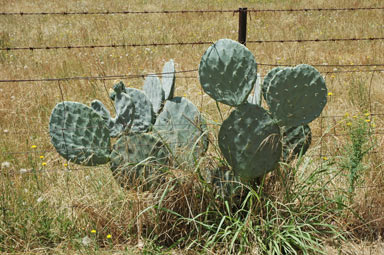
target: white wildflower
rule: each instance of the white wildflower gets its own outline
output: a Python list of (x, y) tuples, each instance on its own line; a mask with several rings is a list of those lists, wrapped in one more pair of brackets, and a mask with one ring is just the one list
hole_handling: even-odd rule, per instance
[(6, 169), (4, 168), (10, 168), (11, 165), (10, 162), (4, 161), (6, 162), (2, 162), (1, 167), (2, 168)]
[(40, 203), (44, 201), (44, 199), (41, 195), (37, 200), (37, 203)]
[(19, 174), (24, 174), (28, 172), (28, 170), (24, 168), (21, 168), (19, 172), (21, 173)]
[(82, 244), (85, 246), (89, 246), (91, 244), (92, 240), (92, 239), (87, 236), (86, 235), (83, 239), (82, 237)]
[(5, 133), (9, 133), (9, 130), (8, 129), (4, 129), (3, 132)]

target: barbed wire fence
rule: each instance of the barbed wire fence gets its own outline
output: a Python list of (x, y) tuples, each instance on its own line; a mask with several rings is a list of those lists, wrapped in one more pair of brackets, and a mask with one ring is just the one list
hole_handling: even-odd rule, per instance
[[(0, 12), (0, 16), (19, 16), (74, 15), (124, 15), (169, 14), (206, 13), (214, 13), (223, 14), (227, 13), (239, 15), (238, 41), (243, 44), (292, 43), (313, 43), (375, 41), (384, 41), (384, 37), (368, 37), (360, 38), (356, 37), (346, 38), (324, 38), (302, 39), (262, 40), (247, 40), (247, 13), (276, 12), (294, 13), (301, 12), (358, 11), (383, 11), (384, 7), (360, 7), (358, 8), (323, 8), (289, 9), (252, 9), (242, 8), (231, 10), (188, 10), (134, 11), (78, 11), (48, 12)], [(177, 78), (190, 79), (198, 79), (197, 73), (198, 69), (190, 69), (169, 73), (123, 74), (92, 76), (60, 77), (42, 77), (11, 79), (0, 79), (0, 83), (52, 82), (57, 84), (61, 95), (61, 99), (65, 101), (60, 82), (65, 81), (88, 80), (98, 80), (103, 81), (120, 79), (124, 80), (144, 78), (148, 76), (157, 76), (176, 75)], [(1, 47), (0, 51), (14, 51), (57, 50), (112, 48), (149, 47), (210, 45), (215, 42), (210, 41), (194, 41), (192, 42), (154, 42), (144, 43), (92, 45), (69, 45), (57, 46), (53, 45), (39, 46)], [(380, 73), (384, 72), (384, 63), (354, 64), (325, 64), (309, 63), (310, 65), (321, 68), (355, 68), (352, 70), (328, 70), (320, 73), (326, 74), (358, 73)], [(337, 133), (335, 129), (333, 134), (323, 134), (323, 119), (332, 119), (343, 118), (346, 116), (326, 116), (322, 115), (320, 118), (320, 124), (321, 134), (313, 137), (320, 139), (320, 152), (318, 156), (321, 158), (332, 155), (326, 155), (323, 151), (323, 138), (347, 136), (349, 134)], [(7, 155), (24, 154), (29, 154), (55, 152), (55, 149), (45, 149), (40, 151), (34, 150), (29, 151), (7, 152), (2, 153)], [(258, 63), (259, 66), (276, 67), (278, 66), (287, 67), (298, 65), (294, 63)], [(384, 113), (374, 113), (370, 112), (368, 117), (377, 116), (384, 116)], [(80, 170), (89, 168), (67, 168), (64, 170)], [(371, 135), (384, 135), (384, 132), (375, 132)], [(40, 130), (40, 133), (48, 135), (48, 131)], [(47, 172), (49, 169), (42, 169), (41, 172)], [(218, 123), (208, 124), (206, 125), (219, 125)], [(377, 153), (377, 151), (373, 151), (370, 153)]]

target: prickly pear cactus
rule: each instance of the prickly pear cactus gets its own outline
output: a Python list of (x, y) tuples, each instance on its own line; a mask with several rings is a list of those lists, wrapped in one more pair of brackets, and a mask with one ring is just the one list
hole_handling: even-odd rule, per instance
[(252, 89), (257, 79), (257, 65), (254, 57), (250, 51), (243, 45), (230, 39), (221, 39), (208, 48), (208, 50), (204, 53), (199, 66), (199, 77), (203, 90), (210, 96), (217, 101), (232, 106), (237, 106), (241, 104), (246, 100)]
[(162, 73), (163, 73), (162, 82), (162, 87), (164, 92), (164, 96), (165, 100), (168, 100), (173, 99), (174, 95), (175, 83), (175, 67), (174, 62), (172, 59), (169, 61), (164, 65)]
[(266, 100), (266, 95), (270, 82), (277, 72), (278, 72), (284, 69), (283, 67), (276, 67), (274, 68), (268, 72), (268, 73), (264, 78), (263, 83), (261, 87), (262, 87), (262, 94), (265, 100)]
[(112, 118), (109, 111), (101, 101), (97, 100), (93, 100), (91, 103), (91, 107), (94, 111), (100, 115), (105, 122), (111, 133), (111, 129), (112, 129), (114, 124), (112, 120)]
[(131, 99), (127, 94), (122, 92), (126, 89), (123, 90), (119, 83), (114, 86), (114, 100), (116, 113), (116, 117), (112, 118), (109, 111), (107, 109), (99, 100), (92, 101), (91, 106), (104, 120), (106, 124), (109, 129), (111, 137), (117, 137), (122, 134), (126, 132), (130, 131), (131, 127), (133, 123), (135, 107)]
[(205, 132), (206, 130), (202, 117), (195, 105), (187, 99), (182, 97), (176, 97), (171, 100), (167, 100), (163, 110), (158, 117), (153, 128), (155, 133), (160, 137), (161, 137), (171, 151), (172, 154), (178, 163), (182, 163), (186, 161), (190, 162), (206, 151), (208, 144)]
[(283, 160), (287, 162), (291, 161), (294, 158), (299, 155), (304, 155), (308, 149), (311, 143), (312, 135), (310, 127), (307, 125), (303, 125), (298, 127), (292, 127), (287, 129), (283, 128), (282, 142), (283, 146)]
[(162, 172), (161, 168), (167, 164), (168, 154), (165, 148), (159, 139), (150, 134), (142, 133), (144, 134), (131, 134), (120, 137), (114, 146), (111, 155), (111, 169), (115, 177), (121, 185), (125, 187), (129, 186), (131, 188), (141, 186), (143, 190), (147, 190), (155, 184), (157, 184), (161, 179)]
[(271, 117), (264, 109), (257, 105), (249, 104), (243, 104), (236, 108), (223, 123), (220, 129), (218, 137), (220, 150), (231, 166), (236, 174), (245, 180), (250, 180), (263, 175), (276, 167), (281, 155), (282, 149), (280, 134), (280, 130)]
[(156, 76), (147, 76), (144, 81), (143, 90), (144, 92), (150, 100), (152, 104), (154, 114), (158, 114), (160, 112), (162, 105), (164, 101), (164, 93), (160, 79)]
[(327, 90), (324, 79), (318, 71), (314, 67), (303, 64), (292, 68), (286, 68), (276, 73), (270, 82), (266, 95), (266, 101), (269, 107), (270, 112), (277, 121), (280, 126), (291, 127), (303, 125), (309, 123), (320, 115), (327, 101)]
[(109, 131), (103, 119), (94, 110), (87, 106), (80, 103), (65, 101), (56, 105), (51, 114), (49, 125), (49, 131), (52, 143), (59, 154), (69, 161), (75, 163), (90, 166), (107, 163), (109, 161), (110, 147), (110, 136)]
[(115, 83), (113, 88), (109, 95), (110, 99), (114, 101), (116, 96), (116, 91), (118, 91), (126, 93), (126, 89), (125, 84), (121, 81)]
[(147, 132), (151, 126), (154, 118), (154, 114), (151, 101), (149, 99), (145, 94), (145, 93), (140, 90), (132, 88), (125, 88), (126, 92), (122, 94), (127, 94), (131, 99), (134, 105), (134, 112), (130, 132), (134, 133), (138, 133)]

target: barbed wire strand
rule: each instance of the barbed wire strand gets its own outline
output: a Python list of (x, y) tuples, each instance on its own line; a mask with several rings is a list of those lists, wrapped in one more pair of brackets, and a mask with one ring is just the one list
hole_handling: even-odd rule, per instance
[(9, 82), (55, 82), (59, 81), (80, 80), (106, 80), (125, 79), (129, 79), (144, 78), (148, 76), (161, 76), (169, 74), (185, 73), (194, 72), (198, 71), (198, 69), (193, 69), (189, 70), (185, 70), (172, 72), (162, 73), (157, 73), (139, 74), (117, 75), (95, 76), (78, 76), (74, 77), (54, 78), (38, 78), (28, 79), (0, 80), (0, 83)]
[[(169, 73), (151, 73), (147, 74), (142, 74), (124, 75), (90, 76), (78, 76), (74, 77), (54, 78), (41, 78), (19, 79), (1, 79), (0, 83), (13, 83), (36, 82), (55, 82), (60, 81), (83, 80), (108, 80), (125, 79), (123, 80), (131, 79), (144, 78), (147, 76), (152, 76), (156, 75), (160, 76), (166, 74), (171, 74)], [(380, 66), (384, 66), (384, 64), (368, 64), (354, 65), (334, 64), (330, 65), (320, 64), (312, 64), (312, 66), (317, 67), (359, 67)], [(346, 70), (326, 71), (322, 73), (328, 74), (333, 73), (351, 73), (374, 72), (384, 72), (384, 69), (376, 69), (372, 70)], [(262, 63), (258, 65), (265, 66), (296, 66), (289, 64), (262, 64)], [(178, 71), (174, 72), (174, 74), (180, 73), (197, 72), (199, 69), (190, 69), (192, 70)], [(199, 76), (179, 76), (178, 78), (191, 79), (195, 79)]]
[[(75, 49), (85, 49), (108, 48), (117, 48), (140, 47), (148, 47), (171, 46), (181, 46), (200, 45), (204, 45), (213, 44), (215, 41), (196, 41), (194, 42), (176, 42), (154, 43), (150, 43), (138, 44), (134, 43), (130, 44), (116, 44), (94, 45), (78, 45), (56, 46), (37, 46), (15, 47), (4, 47), (0, 48), (1, 51), (11, 51), (28, 50), (32, 51), (37, 50), (51, 50), (66, 49), (70, 50)], [(265, 43), (295, 43), (318, 42), (330, 42), (353, 41), (375, 41), (384, 40), (384, 37), (368, 37), (364, 38), (344, 38), (308, 39), (294, 39), (272, 40), (251, 40), (247, 41), (247, 44), (258, 43), (258, 44)]]
[[(0, 12), (0, 16), (30, 16), (43, 15), (41, 16), (50, 15), (65, 15), (63, 16), (72, 15), (118, 15), (141, 14), (171, 14), (204, 13), (236, 13), (240, 11), (237, 9), (213, 10), (206, 9), (204, 10), (171, 10), (141, 11), (124, 10), (122, 11), (112, 11), (108, 10), (104, 11), (71, 11), (49, 12), (25, 12), (21, 11), (15, 12)], [(247, 10), (249, 12), (305, 12), (338, 11), (350, 11), (373, 10), (383, 10), (384, 7), (346, 7), (344, 8), (309, 8), (287, 9), (256, 9), (252, 8)]]

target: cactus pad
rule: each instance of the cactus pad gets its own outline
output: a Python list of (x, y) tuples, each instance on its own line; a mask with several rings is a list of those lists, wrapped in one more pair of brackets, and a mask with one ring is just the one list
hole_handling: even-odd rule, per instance
[(50, 118), (49, 127), (52, 144), (53, 144), (59, 154), (69, 161), (75, 163), (89, 166), (107, 163), (109, 161), (110, 147), (110, 134), (104, 120), (94, 110), (87, 106), (80, 103), (66, 101), (57, 104), (53, 110)]
[[(167, 100), (163, 110), (158, 117), (153, 128), (156, 133), (161, 137), (171, 150), (171, 152), (176, 159), (178, 163), (180, 163), (193, 160), (193, 158), (198, 156), (206, 151), (208, 145), (205, 134), (203, 135), (205, 128), (202, 117), (194, 104), (187, 99), (182, 97), (176, 97), (171, 100)], [(193, 153), (192, 152), (191, 148), (194, 148)]]
[(141, 185), (145, 190), (149, 189), (152, 184), (157, 183), (161, 177), (161, 169), (167, 162), (167, 152), (165, 148), (159, 140), (159, 139), (149, 134), (146, 133), (142, 134), (132, 134), (120, 137), (114, 146), (111, 155), (111, 169), (115, 177), (122, 186), (127, 187), (135, 187)]
[(144, 92), (149, 99), (151, 101), (154, 113), (157, 114), (160, 112), (162, 105), (164, 101), (164, 93), (160, 79), (156, 76), (147, 76), (145, 79), (143, 88)]
[(217, 101), (232, 106), (237, 106), (241, 104), (246, 100), (256, 81), (257, 77), (257, 65), (254, 57), (250, 51), (243, 45), (230, 39), (221, 39), (208, 48), (202, 57), (199, 67), (199, 77), (203, 90), (210, 96)]
[(327, 90), (324, 79), (318, 71), (313, 67), (308, 65), (303, 64), (292, 68), (286, 68), (276, 73), (270, 82), (266, 95), (266, 99), (269, 109), (273, 116), (278, 122), (279, 125), (287, 127), (291, 127), (303, 125), (309, 123), (320, 115), (327, 101)]
[(264, 109), (257, 105), (249, 104), (243, 104), (236, 108), (223, 123), (220, 129), (218, 137), (220, 149), (227, 161), (232, 167), (236, 175), (240, 176), (243, 180), (250, 180), (260, 176), (274, 169), (279, 161), (281, 155), (282, 147), (280, 139), (280, 132), (279, 128), (269, 114)]
[(277, 72), (278, 72), (284, 69), (283, 67), (276, 67), (274, 68), (268, 72), (268, 73), (264, 78), (264, 80), (262, 86), (262, 93), (265, 100), (266, 100), (266, 95), (270, 82)]
[(307, 125), (301, 125), (303, 126), (289, 128), (283, 132), (282, 142), (283, 146), (283, 159), (287, 162), (291, 160), (296, 156), (300, 155), (304, 155), (308, 149), (311, 143), (312, 136), (310, 127)]
[(116, 92), (116, 91), (120, 91), (120, 93), (122, 92), (126, 93), (126, 89), (125, 85), (122, 81), (115, 83), (113, 88), (109, 95), (110, 99), (114, 101), (115, 100)]
[(115, 100), (115, 104), (116, 116), (112, 121), (113, 125), (112, 129), (110, 129), (111, 137), (116, 137), (123, 133), (123, 132), (130, 131), (131, 128), (134, 120), (135, 106), (132, 99), (126, 94), (120, 91), (116, 90)]
[(141, 91), (137, 89), (131, 88), (126, 88), (126, 93), (131, 99), (134, 105), (134, 112), (132, 121), (132, 125), (130, 131), (134, 133), (139, 133), (148, 131), (149, 128), (152, 124), (153, 119), (154, 115), (153, 113), (152, 104), (146, 95)]
[(175, 81), (175, 69), (174, 62), (175, 61), (171, 60), (164, 64), (162, 73), (163, 73), (162, 81), (162, 85), (164, 93), (164, 96), (165, 100), (169, 100), (173, 98), (174, 97)]

